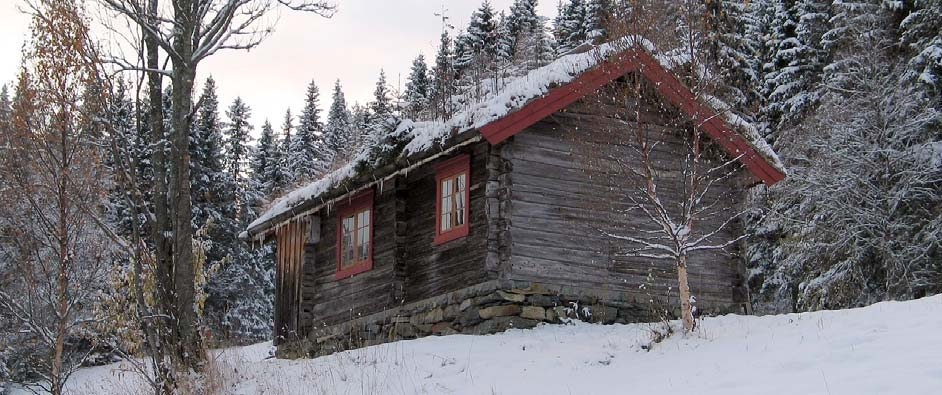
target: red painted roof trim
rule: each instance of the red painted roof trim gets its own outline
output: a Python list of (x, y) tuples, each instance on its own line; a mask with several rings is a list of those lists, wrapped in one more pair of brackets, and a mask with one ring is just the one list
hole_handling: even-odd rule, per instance
[(767, 185), (772, 185), (784, 179), (785, 175), (777, 169), (753, 148), (750, 144), (713, 110), (696, 99), (696, 96), (647, 52), (639, 48), (622, 52), (611, 59), (584, 73), (567, 84), (554, 88), (544, 96), (529, 103), (518, 110), (492, 122), (479, 129), (481, 133), (491, 144), (499, 143), (620, 77), (630, 72), (636, 71), (650, 81), (660, 94), (671, 104), (680, 109), (699, 125), (733, 157), (738, 157), (750, 173)]

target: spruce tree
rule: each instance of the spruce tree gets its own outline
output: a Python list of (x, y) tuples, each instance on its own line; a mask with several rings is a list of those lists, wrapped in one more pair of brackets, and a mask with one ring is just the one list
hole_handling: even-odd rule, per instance
[[(223, 167), (223, 160), (222, 149), (223, 141), (218, 111), (218, 103), (215, 82), (211, 76), (206, 81), (201, 95), (198, 102), (200, 104), (197, 113), (197, 120), (194, 124), (194, 129), (191, 133), (191, 142), (190, 146), (191, 156), (191, 164), (199, 174), (220, 171)], [(193, 178), (199, 180), (198, 176)]]
[(908, 80), (916, 81), (921, 84), (940, 101), (942, 101), (942, 0), (922, 0), (920, 1), (906, 1), (911, 9), (900, 25), (902, 43), (907, 46), (908, 62), (908, 70), (904, 75)]
[(430, 97), (430, 85), (428, 71), (424, 56), (419, 54), (413, 62), (406, 86), (405, 97), (406, 104), (405, 111), (405, 116), (415, 119), (423, 119), (427, 117)]
[[(585, 7), (585, 16), (583, 29), (586, 35), (586, 39), (591, 40), (597, 43), (605, 39), (607, 32), (605, 28), (605, 24), (608, 17), (608, 10), (612, 7), (611, 0), (587, 0)], [(711, 1), (717, 3), (722, 2), (719, 0)]]
[(821, 98), (818, 84), (823, 66), (821, 39), (826, 27), (825, 23), (828, 19), (827, 5), (814, 0), (775, 0), (770, 43), (774, 51), (764, 77), (764, 93), (769, 100), (764, 111), (775, 131), (797, 123), (804, 112), (813, 106)]
[(585, 42), (588, 39), (586, 30), (587, 22), (586, 8), (583, 0), (569, 0), (569, 2), (562, 6), (559, 10), (559, 14), (554, 21), (554, 32), (558, 46), (558, 53), (563, 54), (568, 52)]
[(830, 28), (822, 37), (822, 49), (827, 52), (829, 62), (823, 69), (823, 80), (827, 89), (849, 89), (855, 84), (862, 64), (869, 63), (877, 59), (861, 59), (875, 54), (871, 53), (861, 53), (860, 48), (866, 48), (872, 45), (877, 48), (892, 47), (897, 36), (891, 11), (885, 9), (879, 0), (837, 1), (831, 7), (834, 14), (829, 21)]
[(390, 131), (390, 127), (393, 122), (394, 114), (389, 90), (384, 71), (381, 70), (380, 75), (375, 87), (373, 95), (373, 99), (369, 104), (369, 119), (365, 136), (364, 143), (366, 146), (371, 147), (382, 143), (385, 138), (385, 134)]
[[(206, 82), (202, 93), (198, 101), (197, 117), (190, 137), (191, 167), (191, 188), (193, 203), (193, 223), (195, 230), (199, 230), (211, 221), (219, 222), (231, 209), (231, 196), (230, 179), (225, 171), (224, 164), (222, 127), (219, 117), (215, 81), (210, 77)], [(213, 258), (220, 258), (225, 255), (214, 255)]]
[(375, 85), (373, 96), (373, 100), (370, 104), (370, 110), (375, 119), (380, 120), (387, 117), (393, 113), (393, 109), (390, 97), (390, 93), (384, 70), (381, 69), (380, 75)]
[[(270, 243), (248, 249), (244, 243), (242, 247), (233, 258), (233, 263), (220, 273), (219, 277), (230, 284), (228, 289), (238, 291), (230, 295), (231, 301), (222, 322), (229, 336), (242, 343), (270, 339), (272, 329), (274, 292), (274, 252)], [(257, 144), (246, 151), (251, 157), (249, 161), (250, 176), (242, 179), (240, 206), (242, 214), (240, 218), (240, 229), (244, 229), (252, 221), (256, 219), (268, 201), (273, 198), (276, 188), (283, 176), (280, 164), (280, 145), (270, 123), (267, 119), (263, 124)]]
[(455, 77), (462, 75), (465, 71), (471, 67), (475, 59), (475, 55), (473, 47), (470, 43), (470, 36), (465, 32), (459, 32), (456, 36), (454, 41), (453, 56), (452, 64), (455, 71)]
[(508, 46), (516, 74), (521, 74), (551, 62), (555, 57), (555, 51), (551, 39), (547, 36), (546, 27), (546, 18), (537, 14), (536, 8), (538, 4), (537, 0), (515, 0), (511, 7), (506, 24), (507, 37), (501, 37), (502, 46)]
[(761, 66), (758, 59), (757, 43), (748, 34), (747, 29), (755, 25), (747, 4), (735, 1), (707, 1), (704, 6), (706, 14), (705, 22), (706, 44), (710, 64), (714, 70), (717, 83), (717, 95), (740, 113), (752, 116), (758, 111), (758, 107), (749, 108), (759, 101), (760, 94), (757, 89), (760, 80), (759, 75)]
[(497, 40), (494, 61), (498, 62), (509, 63), (513, 61), (515, 44), (516, 40), (513, 39), (513, 35), (511, 32), (509, 18), (505, 16), (501, 11), (496, 32)]
[(270, 198), (280, 189), (283, 181), (283, 174), (281, 170), (281, 147), (270, 122), (266, 119), (261, 129), (261, 133), (254, 150), (250, 165), (252, 172), (252, 176), (257, 184), (256, 189), (264, 196)]
[(523, 34), (532, 33), (538, 31), (542, 31), (542, 21), (536, 10), (538, 4), (538, 0), (515, 0), (511, 6), (507, 21), (508, 30), (510, 34), (510, 39), (514, 45), (516, 38)]
[[(134, 109), (133, 104), (128, 96), (127, 87), (123, 78), (118, 78), (114, 86), (109, 105), (109, 120), (117, 141), (123, 142), (123, 146), (118, 149), (124, 151), (117, 154), (126, 156), (128, 160), (134, 161), (129, 167), (140, 164), (141, 155), (138, 151), (141, 147), (138, 140), (138, 132), (135, 127), (134, 118)], [(109, 222), (114, 225), (117, 233), (128, 237), (132, 230), (132, 218), (128, 215), (132, 213), (127, 197), (130, 191), (124, 186), (114, 182), (109, 190), (109, 202), (108, 206)], [(106, 167), (112, 167), (112, 171), (116, 173), (114, 157), (108, 154), (105, 159)], [(2, 115), (4, 104), (5, 95), (0, 95), (0, 122), (4, 121)], [(147, 217), (142, 215), (142, 220)], [(6, 93), (5, 89), (1, 94)], [(0, 146), (4, 145), (0, 141)], [(6, 129), (0, 129), (1, 132)], [(137, 169), (128, 169), (134, 171)]]
[[(222, 266), (212, 278), (210, 284), (212, 292), (208, 305), (219, 312), (213, 318), (219, 320), (219, 326), (231, 341), (242, 343), (258, 341), (270, 337), (273, 308), (272, 303), (274, 262), (271, 245), (254, 248), (237, 241), (231, 250), (229, 262)], [(263, 189), (264, 183), (261, 178), (270, 159), (257, 153), (258, 147), (249, 146), (251, 126), (249, 122), (251, 110), (240, 98), (236, 98), (227, 112), (227, 169), (230, 179), (234, 180), (234, 203), (236, 214), (233, 222), (237, 230), (246, 228), (258, 215), (266, 200)], [(273, 133), (269, 124), (263, 130), (259, 144), (269, 155), (274, 147)]]
[(324, 138), (324, 142), (322, 150), (325, 160), (328, 164), (328, 168), (333, 165), (338, 158), (342, 153), (346, 152), (352, 142), (351, 129), (351, 116), (347, 106), (344, 93), (341, 86), (339, 78), (335, 83), (332, 98), (332, 102), (328, 114), (327, 123), (325, 127)]
[(282, 136), (279, 161), (279, 165), (281, 174), (281, 180), (278, 186), (279, 191), (294, 185), (296, 180), (294, 176), (292, 160), (296, 155), (292, 150), (298, 146), (294, 142), (294, 137), (292, 133), (294, 129), (294, 119), (289, 108), (286, 112), (281, 128), (282, 132)]
[[(151, 162), (153, 151), (155, 147), (153, 143), (153, 134), (150, 128), (149, 118), (149, 114), (146, 110), (149, 105), (148, 99), (145, 97), (136, 109), (136, 116), (140, 118), (136, 124), (135, 137), (133, 141), (132, 155), (136, 160), (136, 173), (138, 182), (138, 186), (144, 198), (145, 203), (152, 204), (152, 189), (155, 178), (154, 169)], [(150, 223), (149, 218), (141, 222), (144, 228), (144, 234), (147, 234)], [(131, 102), (130, 96), (126, 99)]]
[(497, 45), (497, 38), (498, 19), (492, 6), (488, 0), (484, 0), (480, 7), (472, 14), (467, 31), (468, 43), (475, 55), (479, 55), (484, 54), (490, 56), (496, 55)]
[(319, 177), (326, 169), (326, 164), (320, 152), (322, 144), (323, 128), (320, 118), (319, 97), (319, 90), (313, 79), (308, 86), (305, 98), (305, 105), (298, 121), (298, 126), (292, 141), (290, 160), (292, 173), (292, 177), (298, 182), (304, 182)]
[(557, 46), (557, 53), (562, 54), (566, 52), (562, 50), (562, 46), (568, 46), (567, 40), (570, 34), (569, 27), (566, 21), (566, 3), (562, 0), (557, 3), (557, 13), (552, 22), (552, 33), (554, 37), (554, 40)]
[(349, 155), (355, 155), (366, 146), (372, 143), (370, 140), (372, 127), (372, 115), (368, 106), (355, 103), (351, 111), (352, 115), (351, 119), (352, 123), (351, 133), (352, 141), (351, 147), (349, 151)]
[(499, 20), (489, 0), (485, 0), (478, 9), (473, 12), (468, 27), (464, 33), (458, 37), (456, 44), (456, 55), (455, 66), (461, 81), (460, 85), (476, 98), (480, 98), (482, 94), (480, 82), (489, 76), (498, 66), (498, 55), (499, 43), (498, 36)]
[(227, 138), (226, 142), (227, 164), (227, 169), (232, 179), (238, 181), (243, 179), (245, 175), (245, 169), (248, 159), (248, 145), (251, 139), (250, 134), (253, 128), (249, 121), (251, 114), (251, 108), (238, 96), (230, 106), (226, 113), (229, 120), (227, 124)]
[[(190, 138), (191, 162), (191, 189), (193, 206), (193, 226), (198, 239), (202, 241), (202, 249), (205, 256), (204, 269), (207, 273), (225, 271), (242, 247), (236, 236), (239, 232), (239, 224), (236, 219), (237, 209), (233, 203), (236, 199), (236, 183), (224, 166), (226, 162), (223, 150), (224, 142), (214, 81), (211, 77), (207, 80), (198, 102), (197, 118)], [(221, 327), (233, 293), (229, 288), (229, 283), (219, 276), (210, 276), (207, 283), (206, 318), (209, 325), (216, 328)]]
[(432, 85), (430, 95), (432, 119), (440, 120), (446, 119), (452, 115), (451, 97), (455, 94), (455, 69), (450, 37), (446, 31), (441, 34), (439, 45), (431, 75), (431, 81)]
[(556, 56), (554, 45), (552, 38), (547, 32), (545, 28), (545, 18), (539, 16), (539, 21), (530, 32), (525, 31), (520, 34), (516, 42), (515, 55), (514, 63), (518, 69), (518, 74), (523, 74), (529, 71), (545, 65), (553, 61)]

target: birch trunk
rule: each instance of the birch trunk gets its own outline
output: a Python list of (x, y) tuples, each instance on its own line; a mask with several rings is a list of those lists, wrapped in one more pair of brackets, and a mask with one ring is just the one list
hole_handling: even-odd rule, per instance
[(686, 255), (681, 255), (678, 259), (677, 267), (681, 313), (685, 333), (693, 330), (694, 326), (694, 320), (692, 312), (692, 307), (690, 303), (690, 289), (688, 280), (687, 265), (686, 263), (687, 259)]

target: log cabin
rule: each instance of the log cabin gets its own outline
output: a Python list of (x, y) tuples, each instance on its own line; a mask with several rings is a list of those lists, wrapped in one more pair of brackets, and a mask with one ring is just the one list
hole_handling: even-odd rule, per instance
[[(401, 339), (458, 333), (483, 334), (576, 318), (605, 324), (658, 320), (660, 312), (676, 312), (676, 275), (672, 261), (627, 253), (622, 239), (610, 237), (606, 229), (630, 233), (642, 229), (641, 218), (624, 214), (622, 197), (609, 180), (630, 179), (622, 168), (598, 166), (595, 159), (636, 155), (612, 130), (612, 110), (642, 115), (644, 125), (662, 136), (666, 148), (655, 152), (666, 165), (682, 160), (685, 135), (676, 129), (699, 128), (716, 148), (711, 160), (736, 162), (734, 176), (721, 179), (722, 204), (740, 208), (749, 188), (762, 183), (769, 186), (785, 178), (785, 168), (761, 137), (729, 109), (716, 109), (693, 93), (649, 45), (642, 41), (619, 41), (565, 56), (512, 81), (445, 121), (424, 122), (402, 121), (382, 149), (362, 152), (348, 164), (283, 197), (248, 227), (242, 238), (276, 242), (276, 285), (275, 342), (282, 356), (316, 355)], [(733, 225), (717, 228), (719, 235), (738, 241), (718, 250), (689, 257), (689, 281), (701, 313), (750, 312), (745, 287), (741, 220), (704, 219)], [(607, 90), (620, 84), (639, 87), (637, 100), (617, 101)], [(683, 192), (664, 187), (668, 199)], [(675, 171), (664, 170), (664, 178), (677, 177)]]

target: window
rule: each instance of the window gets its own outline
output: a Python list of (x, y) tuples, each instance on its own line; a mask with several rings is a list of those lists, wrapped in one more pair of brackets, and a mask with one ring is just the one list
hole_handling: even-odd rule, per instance
[(346, 278), (372, 269), (372, 233), (373, 193), (371, 189), (353, 197), (338, 209), (337, 268), (336, 279)]
[(469, 179), (470, 156), (462, 155), (436, 165), (437, 200), (436, 205), (436, 231), (434, 241), (436, 245), (467, 236), (469, 232)]

